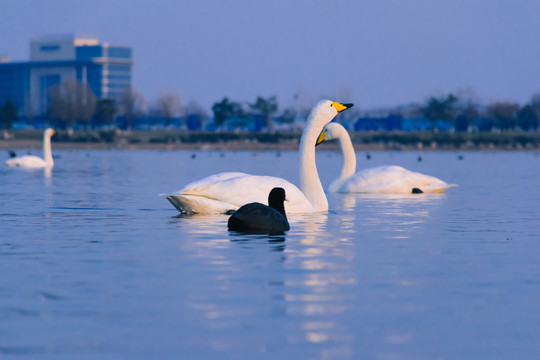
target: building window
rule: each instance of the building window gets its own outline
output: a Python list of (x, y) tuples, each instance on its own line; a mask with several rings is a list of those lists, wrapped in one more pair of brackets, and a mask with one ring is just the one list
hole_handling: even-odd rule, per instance
[(132, 55), (132, 53), (131, 48), (123, 47), (109, 47), (108, 50), (108, 57), (111, 58), (118, 58), (131, 59)]
[(127, 65), (109, 65), (109, 68), (108, 68), (110, 72), (128, 72), (131, 70), (131, 66)]
[(81, 46), (76, 48), (76, 56), (78, 60), (89, 60), (96, 57), (102, 57), (103, 55), (103, 47), (101, 46)]
[(40, 51), (45, 52), (49, 52), (58, 51), (60, 50), (60, 46), (58, 45), (43, 45), (41, 46), (40, 47)]
[(131, 76), (129, 75), (109, 75), (107, 78), (110, 80), (128, 80), (128, 82), (131, 78)]

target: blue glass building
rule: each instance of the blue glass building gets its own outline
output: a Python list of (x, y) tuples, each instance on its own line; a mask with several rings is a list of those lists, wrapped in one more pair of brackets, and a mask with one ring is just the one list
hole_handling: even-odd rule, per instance
[(66, 80), (77, 80), (83, 84), (87, 84), (98, 99), (113, 99), (120, 103), (122, 94), (127, 87), (131, 87), (132, 79), (132, 48), (127, 46), (115, 46), (107, 44), (100, 44), (97, 39), (89, 37), (79, 37), (71, 35), (59, 37), (43, 37), (31, 41), (30, 62), (10, 62), (6, 57), (0, 57), (0, 106), (8, 100), (12, 100), (21, 113), (40, 115), (45, 114), (48, 103), (48, 90), (52, 85), (60, 84)]

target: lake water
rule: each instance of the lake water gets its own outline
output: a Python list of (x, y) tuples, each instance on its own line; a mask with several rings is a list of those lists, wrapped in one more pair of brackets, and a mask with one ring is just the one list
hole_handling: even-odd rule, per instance
[[(372, 152), (370, 161), (359, 151), (358, 168), (394, 163), (460, 185), (441, 195), (328, 195), (330, 209), (327, 214), (289, 215), (291, 230), (281, 237), (230, 235), (226, 229), (227, 215), (177, 217), (177, 211), (159, 194), (178, 190), (186, 183), (213, 173), (230, 170), (284, 177), (298, 184), (296, 152), (140, 151), (53, 151), (58, 157), (52, 174), (0, 166), (0, 359), (454, 359), (531, 359), (540, 357), (540, 160), (539, 152), (425, 152), (417, 162), (418, 152)], [(326, 185), (339, 170), (340, 153), (318, 150), (317, 160), (322, 182)]]

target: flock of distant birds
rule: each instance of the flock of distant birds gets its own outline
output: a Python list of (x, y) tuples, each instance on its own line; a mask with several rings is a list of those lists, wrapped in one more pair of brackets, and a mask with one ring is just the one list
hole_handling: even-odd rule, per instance
[[(315, 147), (326, 141), (335, 140), (339, 142), (343, 157), (343, 164), (339, 175), (326, 187), (326, 192), (345, 193), (411, 194), (424, 193), (441, 193), (447, 189), (458, 185), (447, 183), (435, 177), (408, 170), (400, 166), (380, 166), (356, 171), (356, 155), (349, 135), (345, 128), (336, 122), (331, 122), (337, 114), (353, 106), (329, 100), (322, 100), (313, 107), (306, 121), (299, 147), (299, 164), (300, 188), (286, 180), (278, 177), (253, 175), (239, 172), (224, 172), (212, 175), (190, 183), (177, 192), (164, 195), (181, 213), (216, 214), (214, 213), (232, 214), (228, 221), (228, 230), (246, 233), (282, 233), (290, 229), (286, 213), (300, 213), (323, 212), (328, 210), (328, 202), (316, 168), (315, 157)], [(29, 168), (52, 168), (54, 164), (51, 148), (51, 138), (56, 131), (49, 128), (44, 131), (43, 145), (44, 159), (33, 155), (17, 156), (12, 152), (5, 165)]]

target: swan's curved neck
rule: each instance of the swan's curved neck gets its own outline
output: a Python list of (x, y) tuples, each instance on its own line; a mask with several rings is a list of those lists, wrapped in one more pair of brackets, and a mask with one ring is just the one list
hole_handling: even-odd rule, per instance
[(52, 167), (54, 164), (51, 148), (51, 137), (46, 135), (44, 135), (43, 144), (43, 148), (44, 158), (47, 167)]
[(340, 128), (337, 137), (338, 142), (339, 142), (343, 157), (343, 161), (341, 170), (340, 175), (336, 178), (328, 185), (327, 189), (331, 192), (338, 192), (342, 185), (347, 181), (355, 174), (356, 168), (356, 160), (355, 151), (348, 133), (344, 128)]
[(347, 179), (354, 175), (356, 170), (356, 160), (355, 151), (351, 140), (349, 135), (344, 128), (339, 134), (338, 140), (340, 145), (343, 156), (343, 161), (340, 176), (341, 179)]
[(311, 114), (306, 123), (301, 140), (299, 149), (300, 157), (299, 169), (300, 185), (301, 190), (312, 205), (315, 211), (324, 211), (328, 210), (328, 204), (326, 196), (317, 172), (315, 154), (315, 148), (316, 140), (324, 125), (319, 124), (311, 121), (312, 116)]

